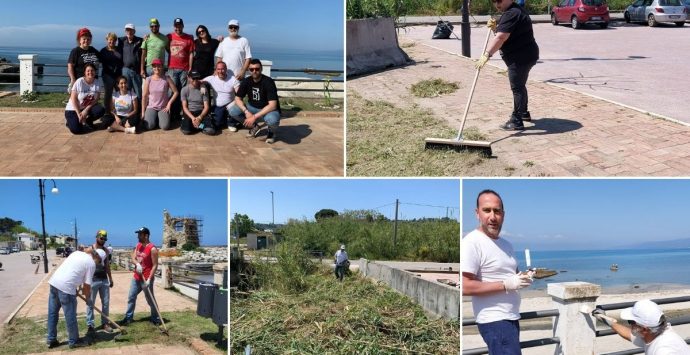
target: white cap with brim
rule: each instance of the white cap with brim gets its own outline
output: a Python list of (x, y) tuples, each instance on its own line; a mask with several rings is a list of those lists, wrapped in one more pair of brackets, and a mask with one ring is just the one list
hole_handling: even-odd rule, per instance
[(625, 309), (621, 311), (621, 318), (625, 320), (631, 320), (642, 326), (650, 328), (656, 327), (659, 325), (660, 319), (663, 313), (659, 306), (655, 303), (649, 300), (642, 300), (635, 303), (633, 307)]
[(233, 19), (228, 22), (228, 26), (238, 26), (239, 28), (239, 21), (235, 19)]
[(127, 24), (126, 24), (124, 28), (127, 29), (129, 29), (136, 30), (134, 24), (129, 23)]
[(342, 250), (346, 249), (345, 248), (345, 245), (341, 245), (340, 248)]

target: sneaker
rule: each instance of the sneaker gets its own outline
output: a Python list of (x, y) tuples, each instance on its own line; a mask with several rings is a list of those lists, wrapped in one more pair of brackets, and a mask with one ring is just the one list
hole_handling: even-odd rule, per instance
[(499, 128), (500, 128), (507, 131), (521, 131), (525, 129), (524, 125), (520, 122), (519, 124), (516, 122), (512, 120), (508, 120), (507, 122), (499, 126)]
[(522, 120), (525, 121), (530, 121), (532, 120), (531, 115), (529, 111), (528, 111), (522, 114)]
[(254, 124), (247, 134), (247, 138), (255, 138), (258, 134), (260, 132), (261, 128), (258, 124)]
[(94, 326), (88, 326), (87, 333), (88, 334), (95, 334), (95, 330)]
[(232, 132), (237, 132), (238, 130), (238, 128), (236, 126), (232, 125), (231, 124), (228, 128), (229, 131)]
[(128, 127), (126, 128), (125, 129), (125, 133), (136, 134), (136, 127)]
[(51, 341), (51, 342), (47, 344), (49, 349), (50, 349), (60, 346), (61, 343), (59, 341), (55, 340)]
[(120, 326), (121, 325), (125, 325), (125, 326), (130, 324), (133, 323), (133, 319), (131, 318), (124, 318), (118, 322)]
[(115, 131), (112, 127), (108, 126), (107, 129), (108, 132), (114, 132)]
[(80, 340), (73, 344), (70, 344), (69, 347), (71, 349), (85, 347), (90, 345), (82, 340)]
[(157, 326), (161, 326), (162, 323), (161, 322), (159, 319), (151, 319), (150, 321), (153, 325)]
[(270, 144), (274, 143), (276, 139), (276, 135), (273, 131), (269, 129), (268, 132), (266, 140), (266, 143)]

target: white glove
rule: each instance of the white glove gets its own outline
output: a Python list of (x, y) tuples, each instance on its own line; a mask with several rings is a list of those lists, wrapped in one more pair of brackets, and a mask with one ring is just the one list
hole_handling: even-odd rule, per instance
[(532, 282), (528, 275), (522, 274), (515, 274), (507, 278), (502, 281), (506, 291), (517, 290), (530, 286)]
[(137, 274), (142, 274), (143, 270), (142, 266), (140, 265), (142, 264), (137, 263), (135, 267), (135, 270)]
[(616, 319), (606, 315), (605, 311), (599, 308), (597, 308), (591, 313), (594, 317), (610, 326), (614, 323), (618, 323)]
[(144, 280), (143, 283), (146, 288), (148, 288), (150, 283), (149, 280)]

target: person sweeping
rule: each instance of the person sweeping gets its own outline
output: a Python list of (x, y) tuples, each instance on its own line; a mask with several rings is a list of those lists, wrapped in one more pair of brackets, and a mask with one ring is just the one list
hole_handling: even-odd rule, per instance
[(493, 4), (502, 14), (497, 25), (495, 19), (491, 18), (487, 23), (487, 27), (496, 34), (476, 64), (477, 69), (482, 68), (493, 55), (500, 50), (500, 54), (508, 69), (508, 76), (514, 102), (513, 111), (509, 120), (500, 126), (501, 129), (511, 131), (520, 131), (525, 129), (523, 121), (531, 121), (531, 116), (528, 110), (528, 95), (526, 84), (530, 71), (539, 58), (539, 48), (534, 37), (531, 19), (526, 9), (510, 0), (492, 0)]

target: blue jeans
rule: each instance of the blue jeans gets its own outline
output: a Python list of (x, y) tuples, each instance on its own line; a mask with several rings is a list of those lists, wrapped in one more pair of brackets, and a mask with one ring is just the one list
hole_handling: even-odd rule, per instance
[(122, 71), (123, 76), (127, 79), (128, 87), (133, 90), (136, 94), (140, 101), (142, 97), (142, 78), (139, 72), (135, 70), (128, 68), (123, 68)]
[[(180, 94), (183, 87), (184, 88), (187, 84), (187, 71), (182, 69), (168, 69), (167, 75), (171, 78), (175, 85)], [(173, 120), (180, 120), (181, 116), (182, 109), (181, 98), (179, 94), (177, 98), (172, 104), (170, 113)]]
[[(143, 281), (138, 281), (132, 277), (128, 298), (128, 303), (126, 312), (125, 317), (127, 319), (133, 319), (136, 302), (138, 294), (143, 291)], [(144, 292), (147, 302), (150, 308), (151, 316), (151, 321), (156, 322), (159, 320), (158, 315), (155, 310), (155, 307), (153, 301), (154, 300), (149, 297), (149, 293), (152, 297), (154, 295), (153, 290), (153, 286), (155, 278), (156, 277), (152, 277), (149, 286), (149, 292)]]
[(501, 320), (489, 323), (478, 324), (479, 331), (489, 350), (489, 355), (521, 355), (521, 350), (519, 342), (519, 320)]
[(50, 288), (48, 310), (48, 319), (47, 326), (48, 330), (47, 335), (47, 344), (57, 340), (57, 325), (59, 317), (59, 311), (62, 307), (66, 323), (69, 345), (77, 344), (79, 337), (78, 325), (76, 316), (77, 296), (68, 294), (61, 291), (51, 285)]
[[(82, 134), (87, 132), (79, 121), (76, 111), (65, 111), (66, 125), (72, 134)], [(86, 120), (86, 124), (91, 124), (96, 120), (102, 117), (105, 113), (105, 109), (99, 104), (94, 105), (88, 113), (88, 117)]]
[[(100, 293), (101, 305), (101, 310), (103, 313), (101, 316), (101, 325), (105, 325), (107, 322), (103, 315), (108, 316), (109, 314), (109, 296), (110, 282), (106, 279), (94, 279), (91, 286), (91, 292), (90, 301), (92, 305), (95, 305), (96, 298)], [(94, 311), (93, 307), (87, 305), (86, 310), (86, 320), (88, 326), (94, 327)]]
[[(276, 110), (270, 112), (260, 119), (265, 121), (269, 127), (275, 127), (279, 126), (280, 120), (280, 113)], [(244, 112), (240, 111), (239, 107), (235, 105), (231, 108), (229, 113), (231, 118), (235, 121), (239, 123), (243, 123), (245, 119)], [(251, 105), (247, 102), (246, 106), (249, 111), (253, 114), (258, 113), (261, 109), (256, 108)]]

